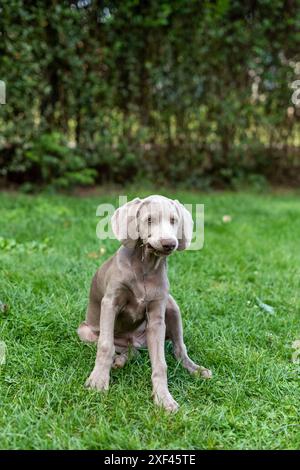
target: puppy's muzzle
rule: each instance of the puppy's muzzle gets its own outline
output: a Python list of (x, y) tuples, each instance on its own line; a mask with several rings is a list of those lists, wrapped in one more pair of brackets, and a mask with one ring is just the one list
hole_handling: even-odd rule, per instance
[(175, 240), (171, 239), (161, 239), (160, 242), (164, 253), (168, 254), (175, 250), (177, 244)]

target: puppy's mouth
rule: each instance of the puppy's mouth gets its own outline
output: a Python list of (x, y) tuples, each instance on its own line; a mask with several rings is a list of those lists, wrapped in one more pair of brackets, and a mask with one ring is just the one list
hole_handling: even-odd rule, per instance
[(171, 254), (176, 250), (172, 249), (167, 249), (159, 250), (155, 248), (149, 243), (146, 246), (147, 251), (148, 251), (156, 256), (160, 257), (163, 256), (168, 256)]

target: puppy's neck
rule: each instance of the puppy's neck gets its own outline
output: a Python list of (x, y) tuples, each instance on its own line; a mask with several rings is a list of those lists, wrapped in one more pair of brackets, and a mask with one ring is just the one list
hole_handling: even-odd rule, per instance
[(152, 252), (144, 245), (139, 241), (138, 241), (134, 248), (130, 248), (129, 256), (131, 260), (131, 264), (134, 269), (134, 267), (138, 268), (141, 267), (144, 274), (148, 274), (160, 271), (166, 264), (166, 256), (158, 256)]

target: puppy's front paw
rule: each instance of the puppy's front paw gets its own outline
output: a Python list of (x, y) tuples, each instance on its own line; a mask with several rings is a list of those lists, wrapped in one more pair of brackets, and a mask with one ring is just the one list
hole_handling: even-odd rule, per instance
[(94, 369), (87, 380), (85, 384), (86, 387), (100, 391), (107, 391), (109, 388), (109, 377), (105, 377), (101, 372), (102, 371), (94, 367)]
[(154, 400), (155, 404), (159, 406), (164, 408), (167, 412), (175, 412), (178, 410), (179, 406), (178, 404), (173, 398), (169, 392), (161, 394), (155, 393), (154, 391)]

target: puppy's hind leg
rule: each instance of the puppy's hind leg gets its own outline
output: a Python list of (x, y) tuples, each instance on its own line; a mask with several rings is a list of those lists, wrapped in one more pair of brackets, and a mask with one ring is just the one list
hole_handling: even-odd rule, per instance
[(86, 317), (85, 321), (81, 323), (77, 330), (78, 335), (80, 339), (84, 342), (97, 342), (99, 337), (100, 310), (100, 303), (94, 300), (90, 300), (87, 310)]
[(177, 360), (182, 362), (183, 367), (187, 369), (190, 373), (194, 374), (198, 373), (203, 377), (208, 379), (212, 377), (212, 373), (210, 370), (196, 364), (190, 359), (187, 353), (186, 347), (183, 340), (183, 332), (181, 316), (179, 308), (174, 299), (170, 295), (167, 306), (165, 319), (166, 323), (166, 338), (171, 340), (173, 344), (174, 355)]
[(80, 339), (84, 342), (98, 342), (100, 324), (101, 302), (102, 298), (99, 292), (97, 281), (98, 277), (98, 270), (92, 280), (89, 296), (89, 301), (86, 313), (86, 317), (84, 322), (82, 322), (77, 330)]
[(94, 332), (91, 326), (86, 323), (85, 321), (81, 323), (77, 330), (77, 333), (82, 342), (90, 342), (95, 343), (98, 341), (99, 333)]

